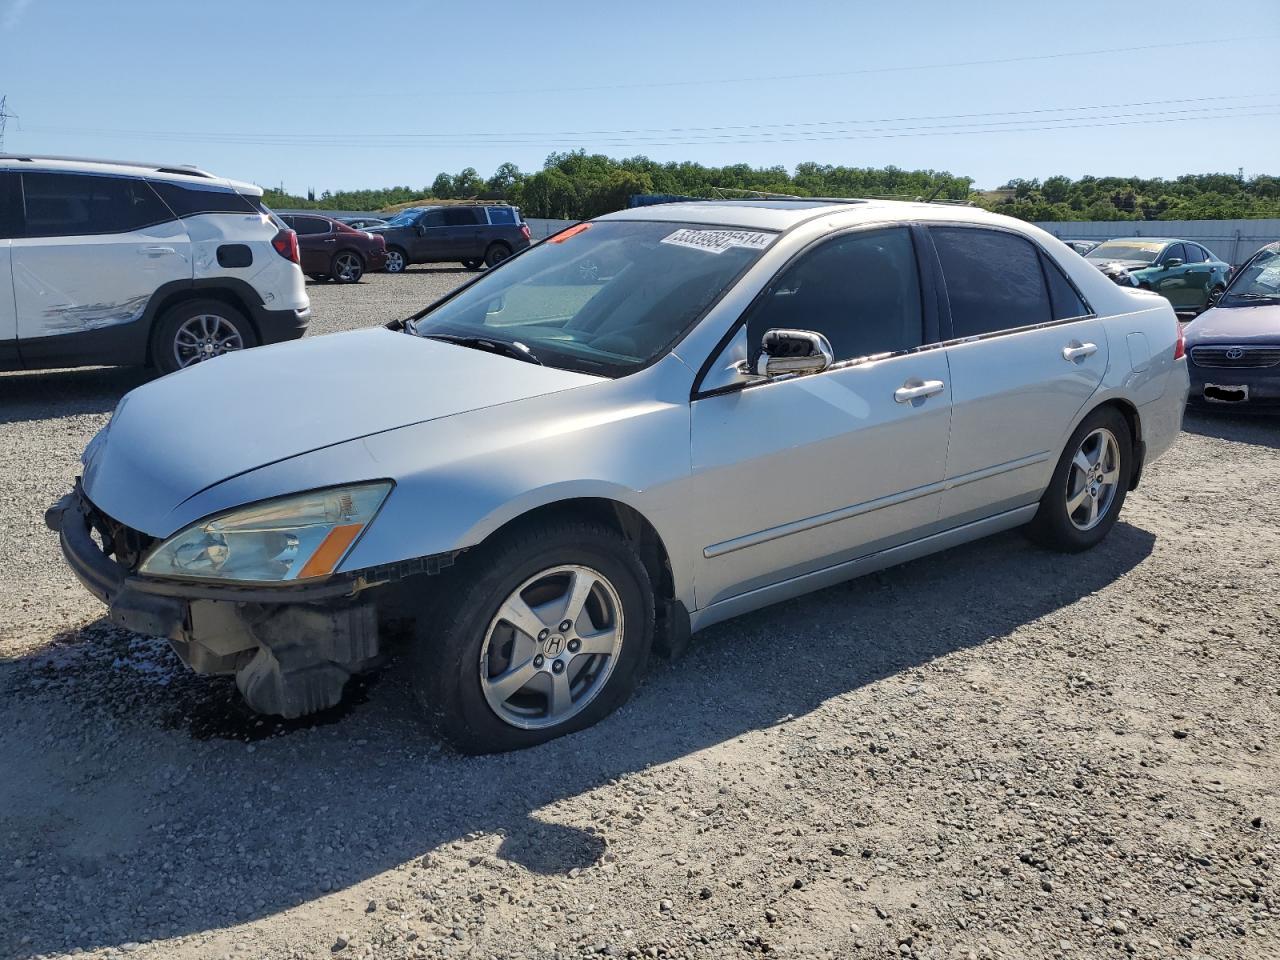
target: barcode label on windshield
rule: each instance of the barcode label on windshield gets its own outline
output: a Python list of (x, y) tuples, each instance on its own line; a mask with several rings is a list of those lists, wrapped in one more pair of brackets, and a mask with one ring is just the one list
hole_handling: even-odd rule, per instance
[(698, 249), (717, 255), (732, 247), (740, 247), (759, 250), (766, 248), (776, 235), (770, 233), (750, 231), (726, 230), (705, 230), (684, 228), (674, 232), (661, 241), (663, 243)]

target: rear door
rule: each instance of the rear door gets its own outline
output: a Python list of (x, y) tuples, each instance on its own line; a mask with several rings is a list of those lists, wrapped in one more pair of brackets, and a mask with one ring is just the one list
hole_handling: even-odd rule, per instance
[(437, 259), (447, 261), (479, 258), (484, 252), (483, 231), (488, 227), (484, 209), (478, 206), (458, 206), (445, 208), (444, 213), (445, 226), (441, 231), (441, 252)]
[(1186, 268), (1186, 286), (1189, 299), (1188, 306), (1199, 308), (1206, 304), (1215, 281), (1211, 259), (1199, 245), (1187, 242), (1183, 244)]
[(332, 253), (336, 241), (329, 220), (320, 217), (301, 215), (292, 215), (292, 227), (298, 235), (300, 258), (303, 272), (309, 275), (324, 275), (330, 273)]
[(1074, 418), (1100, 384), (1109, 359), (1105, 329), (1053, 259), (1020, 234), (983, 227), (948, 225), (929, 228), (946, 296), (952, 400), (952, 423), (941, 512), (945, 524), (952, 527), (1034, 502), (1041, 496)]
[(190, 244), (185, 228), (146, 181), (136, 178), (57, 172), (21, 173), (25, 215), (23, 235), (10, 241), (18, 339), (25, 353), (31, 341), (73, 336), (118, 327), (138, 321), (153, 293), (164, 284), (193, 278)]
[(17, 173), (0, 171), (0, 370), (18, 366), (17, 334), (17, 323), (11, 265), (12, 241), (19, 233), (21, 224), (21, 208), (20, 179)]

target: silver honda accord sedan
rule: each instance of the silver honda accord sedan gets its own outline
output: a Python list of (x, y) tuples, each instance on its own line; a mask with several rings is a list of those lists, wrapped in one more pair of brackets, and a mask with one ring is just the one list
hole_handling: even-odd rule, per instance
[(878, 201), (756, 200), (675, 204), (624, 211), (574, 226), (502, 264), (401, 324), (231, 354), (131, 391), (84, 453), (82, 478), (46, 515), (73, 570), (123, 627), (168, 638), (182, 660), (201, 673), (232, 674), (253, 709), (293, 717), (335, 705), (351, 675), (378, 666), (387, 651), (387, 620), (410, 621), (415, 688), (433, 726), (463, 751), (482, 752), (529, 746), (597, 722), (629, 697), (651, 652), (678, 653), (693, 631), (774, 602), (1016, 526), (1054, 550), (1083, 551), (1104, 539), (1146, 464), (1163, 453), (1179, 434), (1189, 381), (1175, 312), (1160, 295), (1116, 285), (1043, 230), (967, 207)]

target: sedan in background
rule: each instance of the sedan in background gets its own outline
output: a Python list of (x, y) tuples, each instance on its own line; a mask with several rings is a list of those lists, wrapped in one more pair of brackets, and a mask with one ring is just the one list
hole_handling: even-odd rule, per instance
[(386, 225), (388, 221), (382, 218), (370, 217), (341, 217), (336, 219), (342, 223), (355, 229), (364, 230), (368, 230), (372, 228)]
[(1063, 240), (1065, 244), (1076, 252), (1083, 256), (1087, 256), (1102, 241), (1094, 240)]
[(1185, 328), (1191, 387), (1189, 402), (1194, 405), (1264, 408), (1280, 412), (1280, 241), (1262, 248), (1237, 273), (1213, 308), (1202, 314)]
[(302, 271), (314, 281), (334, 280), (339, 283), (357, 283), (368, 270), (382, 270), (386, 264), (386, 246), (383, 238), (362, 230), (358, 230), (332, 218), (319, 215), (293, 215), (282, 215), (281, 219), (297, 232)]
[(1231, 273), (1230, 265), (1220, 260), (1200, 244), (1190, 241), (1162, 238), (1124, 238), (1105, 241), (1087, 253), (1086, 259), (1117, 284), (1151, 290), (1164, 296), (1178, 312), (1198, 313), (1213, 305), (1225, 289)]

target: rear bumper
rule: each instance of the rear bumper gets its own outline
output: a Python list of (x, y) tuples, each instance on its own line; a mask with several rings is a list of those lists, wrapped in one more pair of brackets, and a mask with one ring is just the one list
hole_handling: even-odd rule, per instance
[(252, 306), (253, 319), (263, 345), (299, 339), (304, 335), (310, 323), (312, 314), (309, 302), (306, 306), (295, 309), (272, 310), (262, 306)]

